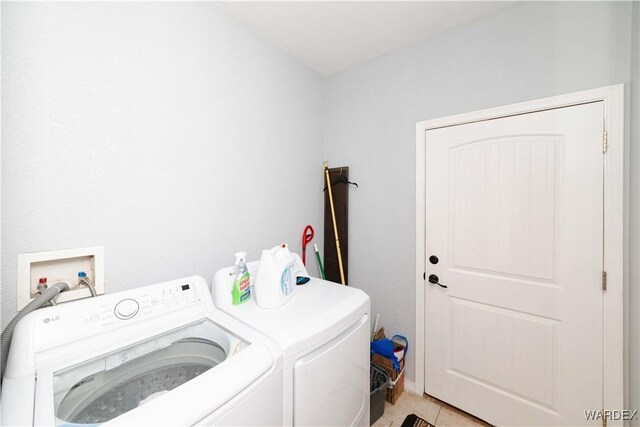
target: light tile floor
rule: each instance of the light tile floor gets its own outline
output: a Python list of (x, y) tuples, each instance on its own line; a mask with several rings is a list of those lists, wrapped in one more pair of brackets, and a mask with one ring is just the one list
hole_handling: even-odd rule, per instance
[(373, 424), (374, 427), (400, 427), (406, 416), (413, 413), (429, 422), (437, 427), (477, 427), (481, 426), (485, 427), (490, 426), (482, 421), (456, 409), (440, 402), (427, 396), (421, 396), (405, 391), (404, 391), (394, 406), (386, 401), (384, 415)]

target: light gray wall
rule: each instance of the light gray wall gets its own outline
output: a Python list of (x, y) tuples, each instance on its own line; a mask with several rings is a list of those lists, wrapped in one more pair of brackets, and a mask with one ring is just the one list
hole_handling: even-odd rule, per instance
[[(222, 16), (212, 4), (200, 3), (2, 3), (2, 131), (1, 302), (3, 326), (14, 313), (17, 253), (104, 244), (106, 251), (106, 286), (108, 293), (196, 272), (209, 280), (216, 269), (232, 262), (233, 251), (243, 248), (255, 259), (259, 250), (284, 240), (297, 243), (303, 226), (308, 222), (321, 229), (322, 197), (309, 190), (323, 185), (317, 166), (322, 159), (351, 166), (352, 178), (361, 185), (350, 193), (350, 282), (367, 291), (388, 332), (414, 335), (414, 254), (415, 122), (422, 120), (617, 83), (629, 83), (633, 72), (631, 107), (629, 257), (630, 407), (640, 407), (638, 358), (640, 354), (639, 223), (640, 147), (638, 143), (638, 4), (633, 5), (635, 45), (631, 43), (632, 7), (629, 3), (521, 3), (408, 48), (377, 59), (327, 79), (322, 90), (322, 79), (266, 42)], [(407, 378), (414, 379), (414, 365), (409, 362)]]
[(309, 222), (320, 231), (322, 224), (322, 101), (322, 79), (300, 63), (224, 16), (213, 3), (180, 2), (172, 3), (3, 3), (2, 24), (2, 324), (6, 324), (16, 311), (16, 265), (18, 253), (98, 245), (105, 245), (106, 291), (112, 292), (196, 273), (210, 281), (216, 269), (233, 264), (235, 251), (243, 249), (255, 260), (262, 249), (287, 241), (297, 250), (303, 227)]
[[(629, 147), (630, 173), (630, 187), (629, 208), (630, 216), (628, 237), (631, 237), (629, 248), (629, 260), (633, 260), (629, 270), (629, 304), (631, 311), (629, 318), (629, 374), (628, 379), (629, 393), (628, 408), (640, 408), (640, 310), (638, 306), (640, 302), (640, 256), (640, 222), (640, 92), (640, 2), (633, 2), (631, 58), (631, 74), (630, 131), (631, 135)], [(640, 426), (640, 420), (633, 420), (631, 426)]]
[[(1, 251), (2, 247), (1, 242), (2, 242), (1, 235), (1, 214), (0, 216), (0, 326), (2, 326), (2, 313), (1, 294), (2, 284)], [(0, 146), (0, 212), (2, 211), (1, 194), (2, 163), (1, 148)], [(0, 88), (2, 83), (2, 61), (1, 61), (3, 50), (0, 41)], [(2, 92), (0, 89), (0, 129), (2, 129)], [(3, 7), (2, 3), (0, 3), (0, 36), (2, 33), (2, 11)], [(0, 131), (0, 141), (2, 137)]]
[[(350, 194), (349, 244), (350, 248), (349, 284), (363, 288), (372, 297), (372, 313), (381, 313), (381, 322), (389, 333), (402, 333), (415, 342), (414, 276), (415, 272), (415, 124), (419, 121), (619, 83), (630, 84), (631, 3), (613, 2), (523, 2), (415, 45), (368, 62), (327, 79), (325, 83), (324, 156), (334, 164), (350, 165), (350, 177), (361, 186)], [(637, 196), (631, 214), (634, 233), (630, 239), (632, 245), (638, 246), (638, 207)], [(636, 254), (631, 267), (636, 274), (632, 286), (637, 297), (638, 258)], [(638, 175), (637, 139), (634, 144), (633, 174)], [(414, 361), (410, 357), (407, 367), (407, 379), (414, 379)], [(639, 301), (632, 300), (631, 315), (637, 317)], [(637, 348), (637, 333), (630, 342)], [(632, 191), (639, 192), (636, 179)], [(637, 367), (637, 352), (633, 364)]]

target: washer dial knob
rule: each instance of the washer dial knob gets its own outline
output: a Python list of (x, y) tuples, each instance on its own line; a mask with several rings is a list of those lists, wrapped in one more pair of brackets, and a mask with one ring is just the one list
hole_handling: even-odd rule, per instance
[(137, 301), (132, 299), (124, 299), (116, 304), (114, 311), (116, 316), (120, 319), (124, 320), (129, 319), (135, 316), (139, 309), (139, 305)]

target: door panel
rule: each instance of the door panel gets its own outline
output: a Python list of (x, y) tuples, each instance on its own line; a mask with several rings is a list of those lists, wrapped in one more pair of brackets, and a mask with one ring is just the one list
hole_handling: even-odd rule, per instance
[[(554, 357), (544, 357), (549, 354), (554, 354), (556, 350), (554, 340), (557, 324), (555, 320), (455, 298), (452, 298), (452, 361), (451, 370), (461, 376), (473, 379), (512, 394), (531, 399), (548, 407), (553, 408), (553, 380), (555, 376), (553, 361)], [(463, 351), (467, 346), (481, 349), (484, 358), (495, 362), (488, 365), (482, 366), (483, 358)], [(523, 337), (502, 343), (501, 337)], [(478, 334), (478, 330), (491, 331), (491, 334)]]
[(603, 175), (602, 132), (603, 104), (600, 102), (426, 131), (426, 227), (427, 257), (437, 255), (441, 261), (434, 266), (427, 261), (427, 275), (436, 274), (447, 289), (427, 283), (425, 324), (425, 392), (497, 425), (586, 425), (584, 410), (602, 409), (603, 323), (601, 279), (603, 252)]
[[(451, 207), (453, 240), (453, 266), (540, 279), (553, 279), (553, 222), (555, 147), (560, 141), (559, 137), (526, 135), (468, 143), (451, 149)], [(485, 227), (477, 227), (478, 220), (483, 223)]]

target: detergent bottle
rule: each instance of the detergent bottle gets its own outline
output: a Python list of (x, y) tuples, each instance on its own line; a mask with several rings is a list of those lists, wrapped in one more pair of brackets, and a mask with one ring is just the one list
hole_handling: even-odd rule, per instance
[(247, 301), (250, 297), (250, 277), (245, 260), (246, 256), (246, 252), (239, 252), (235, 254), (236, 258), (235, 268), (236, 270), (236, 274), (232, 289), (232, 304), (239, 304)]
[(286, 243), (268, 250), (263, 250), (259, 266), (255, 283), (256, 304), (263, 308), (276, 308), (284, 304), (293, 296), (296, 289), (296, 279), (294, 269), (295, 258), (288, 248)]

